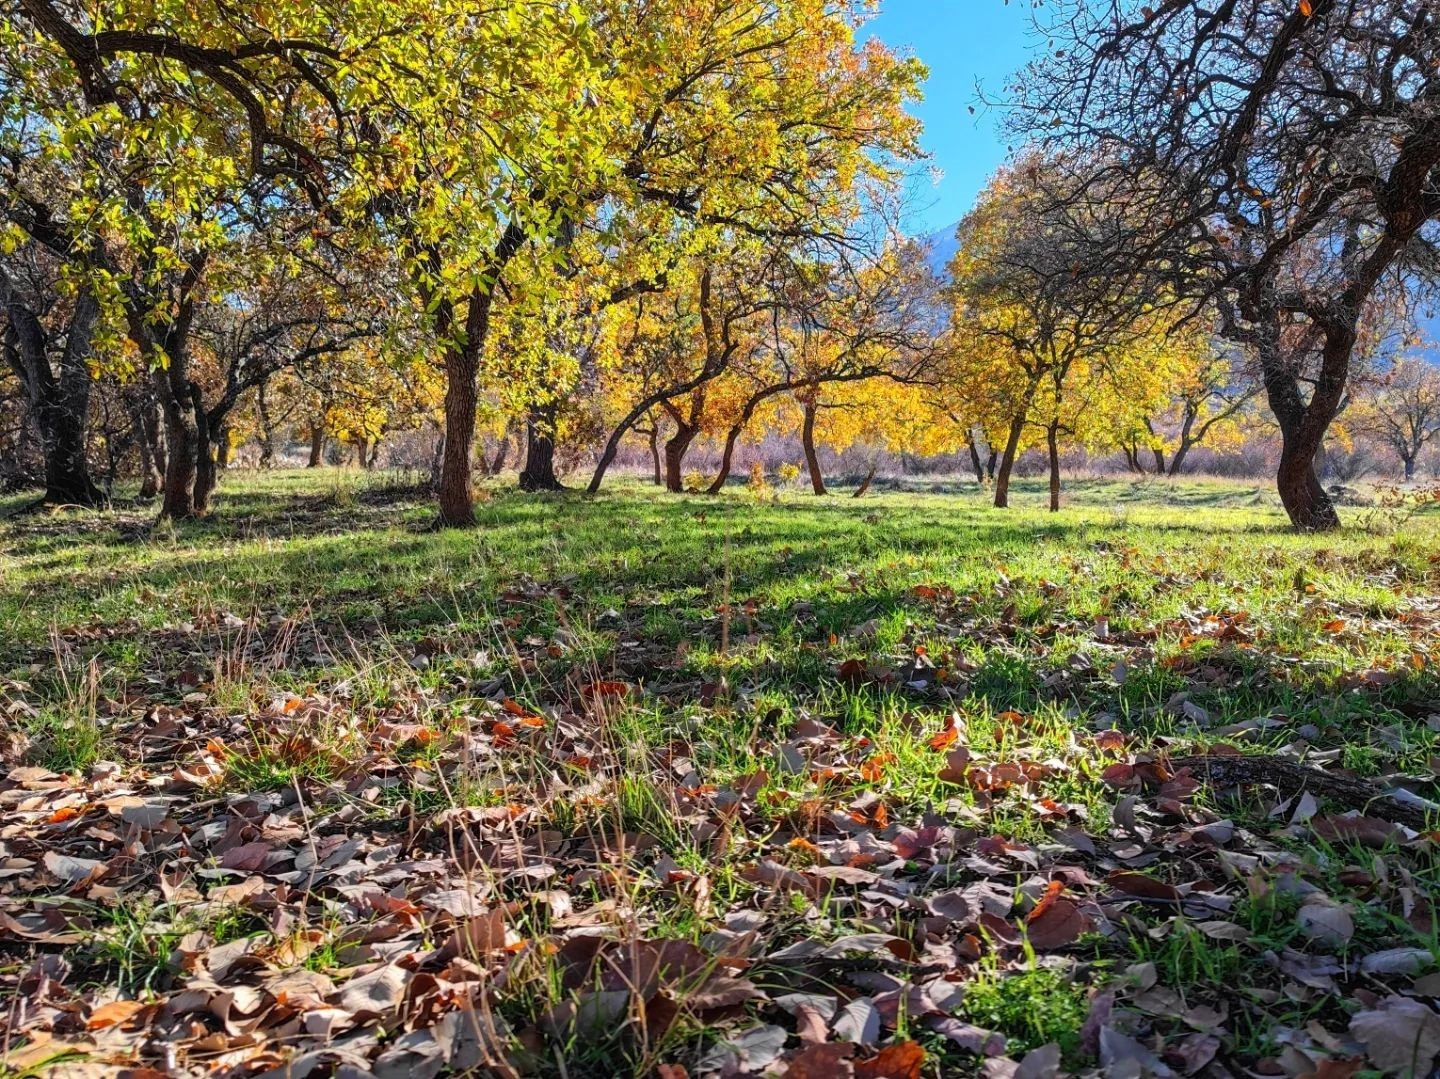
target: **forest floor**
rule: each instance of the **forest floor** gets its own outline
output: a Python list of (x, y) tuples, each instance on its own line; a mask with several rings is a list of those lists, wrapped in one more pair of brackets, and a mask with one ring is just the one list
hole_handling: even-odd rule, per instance
[(449, 1070), (501, 1076), (928, 1076), (1428, 1074), (1440, 1047), (1440, 818), (1432, 819), (1440, 738), (1440, 512), (1349, 510), (1342, 535), (1291, 535), (1267, 486), (1205, 481), (1076, 483), (1056, 516), (1027, 481), (1009, 512), (991, 510), (972, 486), (951, 491), (665, 497), (630, 480), (597, 497), (493, 492), (472, 532), (432, 532), (426, 497), (386, 476), (324, 471), (226, 475), (213, 520), (152, 528), (152, 508), (34, 513), (0, 519), (0, 1074), (425, 1077)]

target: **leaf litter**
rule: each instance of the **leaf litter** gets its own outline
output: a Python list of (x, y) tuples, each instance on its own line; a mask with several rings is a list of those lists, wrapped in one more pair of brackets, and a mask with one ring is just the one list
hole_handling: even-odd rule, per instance
[[(508, 658), (526, 681), (458, 673), (440, 683), (398, 679), (377, 705), (344, 685), (287, 694), (234, 714), (205, 704), (203, 675), (169, 679), (184, 693), (127, 696), (102, 761), (65, 773), (14, 758), (0, 786), (0, 923), (10, 1004), (5, 1062), (12, 1071), (83, 1075), (386, 1076), (567, 1074), (720, 1075), (906, 1077), (966, 1071), (994, 1077), (1429, 1074), (1440, 1051), (1435, 907), (1436, 841), (1422, 784), (1409, 774), (1388, 787), (1351, 777), (1301, 743), (1256, 756), (1245, 743), (1285, 718), (1217, 730), (1213, 714), (1193, 696), (1171, 697), (1151, 715), (1206, 737), (1142, 737), (1107, 719), (1059, 730), (1040, 710), (988, 712), (971, 690), (977, 668), (958, 643), (1011, 651), (1082, 630), (1094, 643), (1038, 677), (1048, 700), (1074, 700), (1158, 666), (1200, 688), (1234, 678), (1227, 655), (1292, 676), (1261, 621), (1240, 612), (1197, 613), (1153, 629), (1029, 623), (940, 585), (915, 587), (911, 602), (933, 615), (932, 647), (875, 622), (819, 644), (833, 689), (895, 709), (880, 732), (853, 733), (821, 694), (787, 719), (743, 687), (689, 677), (685, 654), (658, 648), (613, 610), (624, 666), (586, 670), (559, 635), (521, 637)], [(1036, 1018), (1061, 997), (1015, 995), (1019, 1013), (976, 1014), (977, 984), (1018, 985), (1037, 970), (1060, 974), (1036, 983), (1076, 1001), (1084, 1020), (1056, 1030)], [(565, 589), (522, 582), (500, 596), (512, 608), (566, 598)], [(702, 733), (707, 724), (748, 729), (745, 755), (718, 753)], [(456, 660), (455, 643), (427, 638), (415, 647), (416, 669)], [(760, 637), (759, 603), (746, 602), (747, 633)], [(1378, 674), (1357, 679), (1358, 693), (1385, 686)], [(1000, 573), (1001, 601), (1020, 587)]]

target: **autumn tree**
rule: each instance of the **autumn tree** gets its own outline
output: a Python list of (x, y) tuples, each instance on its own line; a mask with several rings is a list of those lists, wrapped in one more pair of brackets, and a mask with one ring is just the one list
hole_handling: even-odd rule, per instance
[(1344, 403), (1364, 316), (1377, 291), (1430, 264), (1440, 220), (1440, 118), (1434, 107), (1440, 73), (1440, 15), (1428, 0), (1236, 0), (1218, 5), (1186, 0), (1149, 5), (1127, 0), (1062, 0), (1046, 25), (1051, 49), (1018, 79), (1010, 97), (1015, 131), (1053, 150), (1084, 154), (1089, 176), (1076, 190), (1122, 201), (1127, 227), (1095, 238), (1119, 275), (1147, 268), (1177, 300), (1218, 310), (1224, 337), (1252, 353), (1283, 440), (1276, 485), (1293, 524), (1300, 529), (1335, 529), (1340, 520), (1313, 467), (1327, 431)]
[(1011, 473), (1020, 449), (1031, 434), (1042, 436), (1051, 462), (1051, 507), (1059, 508), (1059, 442), (1099, 415), (1096, 398), (1107, 391), (1112, 402), (1134, 396), (1134, 386), (1146, 380), (1142, 365), (1156, 355), (1145, 347), (1158, 330), (1152, 304), (1130, 278), (1114, 273), (1093, 256), (1091, 235), (1114, 228), (1117, 208), (1108, 198), (1068, 199), (1073, 163), (1028, 156), (997, 174), (958, 229), (959, 246), (950, 266), (954, 310), (951, 385), (969, 401), (974, 422), (1006, 432), (994, 489), (994, 506), (1007, 507)]
[(1352, 426), (1378, 440), (1400, 458), (1406, 483), (1415, 479), (1417, 461), (1425, 447), (1440, 437), (1440, 370), (1419, 356), (1402, 356), (1382, 375), (1376, 388), (1359, 402), (1350, 421)]

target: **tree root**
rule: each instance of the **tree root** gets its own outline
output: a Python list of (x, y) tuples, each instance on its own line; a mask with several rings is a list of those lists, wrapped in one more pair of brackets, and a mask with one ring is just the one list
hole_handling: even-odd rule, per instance
[(1201, 755), (1173, 759), (1168, 763), (1172, 772), (1188, 771), (1213, 786), (1241, 787), (1262, 784), (1273, 786), (1287, 797), (1306, 791), (1349, 809), (1358, 810), (1366, 815), (1419, 830), (1426, 829), (1435, 809), (1433, 804), (1405, 789), (1387, 790), (1362, 781), (1330, 773), (1284, 758), (1268, 756)]

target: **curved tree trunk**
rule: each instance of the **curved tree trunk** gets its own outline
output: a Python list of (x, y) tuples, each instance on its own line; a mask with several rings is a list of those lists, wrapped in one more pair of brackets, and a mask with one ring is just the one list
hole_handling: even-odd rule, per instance
[(707, 490), (707, 494), (717, 494), (722, 491), (732, 471), (734, 451), (739, 437), (743, 430), (743, 425), (734, 425), (727, 432), (718, 473)]
[(1009, 485), (1024, 425), (1024, 413), (1019, 413), (1012, 420), (996, 477), (993, 503), (996, 508), (1007, 508)]
[(687, 451), (699, 432), (698, 428), (677, 422), (677, 429), (674, 435), (664, 443), (665, 485), (668, 491), (676, 493), (683, 491), (684, 487), (683, 476), (683, 461)]
[[(1261, 349), (1261, 365), (1268, 402), (1281, 430), (1282, 450), (1277, 475), (1277, 491), (1293, 526), (1302, 531), (1326, 531), (1340, 527), (1338, 513), (1316, 474), (1314, 464), (1330, 421), (1338, 411), (1344, 388), (1344, 373), (1348, 371), (1349, 349), (1340, 357), (1342, 341), (1327, 339), (1322, 360), (1322, 374), (1308, 404), (1303, 399), (1298, 379), (1285, 363), (1276, 341)], [(1338, 382), (1334, 369), (1337, 365), (1340, 369)], [(1323, 376), (1328, 367), (1330, 375), (1328, 379)]]
[(559, 403), (551, 402), (544, 405), (531, 407), (526, 417), (526, 458), (524, 467), (519, 476), (519, 485), (522, 491), (556, 491), (564, 489), (555, 472), (555, 429)]
[(1191, 444), (1182, 440), (1177, 447), (1175, 452), (1168, 464), (1167, 474), (1172, 477), (1178, 475), (1191, 448)]
[(827, 495), (827, 491), (820, 465), (814, 439), (814, 428), (818, 411), (816, 403), (812, 400), (804, 402), (804, 417), (802, 425), (802, 447), (814, 494), (818, 496)]

